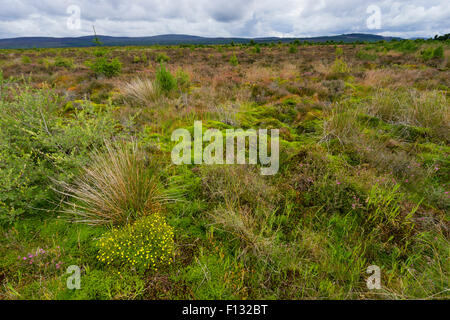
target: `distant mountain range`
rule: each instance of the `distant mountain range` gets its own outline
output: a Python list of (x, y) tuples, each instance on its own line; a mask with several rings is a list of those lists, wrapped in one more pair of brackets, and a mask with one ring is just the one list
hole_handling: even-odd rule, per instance
[[(322, 42), (331, 41), (338, 42), (342, 41), (346, 43), (360, 41), (377, 41), (384, 40), (388, 41), (399, 38), (378, 36), (380, 35), (355, 33), (353, 34), (346, 34), (334, 36), (324, 36), (308, 38), (280, 38), (276, 37), (256, 38), (211, 38), (187, 35), (172, 34), (143, 37), (122, 37), (98, 36), (98, 39), (106, 46), (135, 46), (156, 45), (154, 44), (165, 45), (194, 44), (228, 44), (232, 42), (237, 43), (248, 43), (252, 40), (257, 43), (280, 42), (291, 42), (297, 40), (315, 42)], [(82, 37), (67, 37), (63, 38), (45, 37), (27, 37), (4, 39), (0, 39), (0, 49), (12, 48), (14, 49), (25, 48), (53, 48), (76, 47), (84, 47), (93, 46), (94, 36), (86, 36)]]

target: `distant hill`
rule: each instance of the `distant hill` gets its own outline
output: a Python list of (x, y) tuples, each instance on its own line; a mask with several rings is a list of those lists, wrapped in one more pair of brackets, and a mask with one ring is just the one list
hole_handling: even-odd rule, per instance
[[(228, 44), (232, 42), (237, 43), (247, 43), (252, 40), (257, 43), (280, 42), (290, 42), (295, 40), (315, 42), (322, 42), (331, 41), (338, 42), (342, 41), (346, 43), (358, 41), (377, 41), (384, 40), (389, 41), (393, 39), (399, 39), (401, 38), (385, 37), (377, 35), (355, 33), (353, 34), (346, 34), (334, 36), (326, 36), (307, 38), (279, 38), (275, 37), (257, 38), (209, 38), (196, 36), (175, 34), (151, 36), (147, 37), (122, 37), (98, 36), (99, 40), (106, 46), (141, 46), (158, 44), (163, 45), (194, 44)], [(76, 47), (84, 47), (93, 46), (93, 42), (94, 36), (85, 36), (83, 37), (67, 37), (63, 38), (45, 37), (27, 37), (4, 39), (0, 39), (0, 49), (13, 48), (11, 49), (28, 48), (53, 48)]]

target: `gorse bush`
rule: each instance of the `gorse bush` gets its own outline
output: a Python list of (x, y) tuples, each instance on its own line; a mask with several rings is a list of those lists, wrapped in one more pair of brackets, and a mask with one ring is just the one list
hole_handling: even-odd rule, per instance
[(103, 236), (99, 241), (99, 245), (98, 260), (109, 265), (119, 267), (129, 267), (140, 271), (144, 271), (148, 269), (157, 270), (162, 267), (172, 263), (174, 252), (173, 228), (167, 224), (163, 216), (159, 213), (155, 212), (150, 215), (140, 218), (133, 224), (120, 229), (114, 229)]
[(116, 58), (112, 59), (108, 59), (105, 57), (99, 57), (92, 61), (88, 62), (87, 64), (93, 72), (97, 75), (102, 75), (107, 77), (110, 78), (120, 74), (121, 72), (122, 65), (118, 59)]
[(68, 206), (65, 212), (71, 215), (74, 221), (94, 225), (124, 225), (132, 222), (142, 215), (147, 215), (160, 210), (162, 203), (167, 199), (159, 180), (159, 165), (156, 159), (147, 159), (147, 155), (135, 143), (127, 144), (123, 142), (112, 145), (106, 141), (106, 153), (96, 150), (91, 157), (91, 165), (85, 168), (82, 176), (72, 184), (60, 183), (60, 193), (69, 197)]

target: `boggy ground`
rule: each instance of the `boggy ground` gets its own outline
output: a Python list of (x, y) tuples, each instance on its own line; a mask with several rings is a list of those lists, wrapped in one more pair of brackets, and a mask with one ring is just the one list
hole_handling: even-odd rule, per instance
[[(449, 43), (434, 41), (402, 41), (389, 43), (334, 45), (173, 46), (10, 50), (0, 50), (0, 216), (2, 225), (0, 236), (0, 298), (6, 299), (369, 299), (449, 298), (449, 139), (450, 135), (449, 90)], [(178, 128), (192, 128), (194, 120), (202, 120), (205, 128), (280, 129), (280, 170), (276, 176), (261, 176), (256, 165), (173, 166), (170, 161), (171, 133)], [(94, 173), (109, 172), (95, 187), (101, 200), (87, 210), (94, 214), (121, 215), (129, 209), (134, 219), (111, 220), (117, 230), (126, 230), (143, 216), (162, 215), (173, 232), (173, 262), (156, 268), (125, 262), (107, 264), (102, 255), (120, 258), (121, 252), (105, 249), (98, 242), (111, 236), (111, 224), (73, 223), (73, 217), (65, 213), (79, 204), (74, 196), (80, 188), (75, 182)], [(133, 195), (149, 181), (174, 195), (167, 201), (150, 203)], [(66, 287), (66, 267), (77, 264), (81, 269), (81, 290), (71, 290)], [(381, 289), (368, 291), (366, 270), (371, 264), (381, 267)], [(124, 140), (138, 146), (140, 154), (126, 163), (126, 152), (109, 146)], [(129, 184), (137, 189), (120, 188), (126, 174), (135, 174)], [(72, 191), (61, 195), (60, 186), (74, 184)], [(124, 191), (107, 203), (106, 199), (118, 189)], [(133, 167), (121, 176), (123, 162)], [(108, 65), (115, 57), (122, 68)], [(139, 179), (143, 171), (153, 178)], [(83, 188), (84, 196), (95, 189)], [(104, 153), (110, 161), (99, 161)]]

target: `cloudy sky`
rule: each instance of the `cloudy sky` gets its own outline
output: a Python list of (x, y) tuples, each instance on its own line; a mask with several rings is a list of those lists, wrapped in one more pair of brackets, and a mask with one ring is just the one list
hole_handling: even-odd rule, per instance
[(269, 36), (302, 37), (359, 32), (404, 37), (429, 37), (438, 34), (450, 33), (450, 7), (449, 0), (372, 1), (338, 0), (144, 0), (0, 0), (0, 38), (6, 38), (26, 36), (52, 36), (57, 37), (90, 35), (94, 24), (98, 34), (116, 36), (145, 36), (174, 33), (216, 37), (217, 36), (262, 37)]

